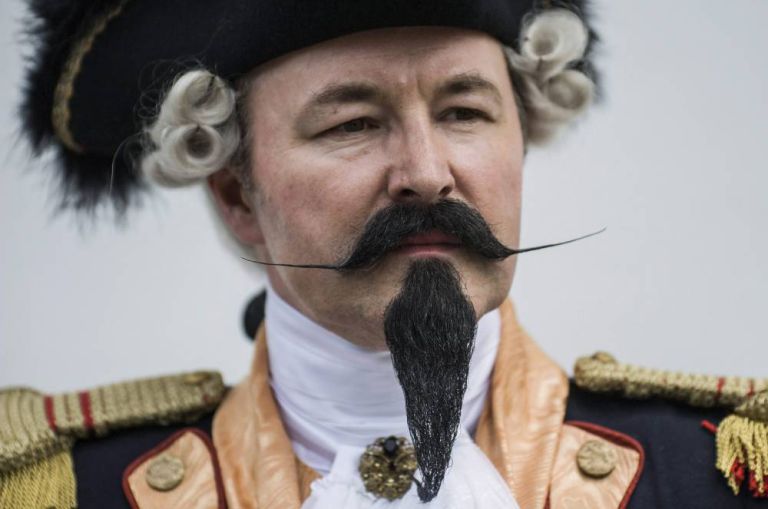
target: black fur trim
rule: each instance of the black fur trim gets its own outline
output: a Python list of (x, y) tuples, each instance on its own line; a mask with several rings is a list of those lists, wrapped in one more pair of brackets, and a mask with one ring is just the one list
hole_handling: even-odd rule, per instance
[(25, 25), (24, 34), (31, 47), (31, 54), (28, 58), (20, 108), (23, 131), (35, 155), (40, 155), (50, 149), (55, 152), (60, 192), (59, 209), (71, 209), (94, 214), (98, 207), (106, 202), (111, 204), (118, 216), (122, 216), (144, 187), (133, 163), (136, 156), (136, 146), (126, 146), (114, 156), (75, 153), (60, 143), (54, 132), (51, 118), (54, 94), (64, 64), (70, 54), (72, 45), (90, 25), (92, 21), (118, 4), (119, 0), (28, 0), (28, 14)]
[(56, 154), (60, 194), (57, 209), (61, 211), (72, 210), (94, 216), (105, 208), (111, 207), (117, 218), (122, 220), (130, 207), (141, 203), (141, 196), (148, 189), (138, 172), (139, 147), (129, 148), (121, 148), (114, 157), (74, 153), (56, 142), (52, 147)]

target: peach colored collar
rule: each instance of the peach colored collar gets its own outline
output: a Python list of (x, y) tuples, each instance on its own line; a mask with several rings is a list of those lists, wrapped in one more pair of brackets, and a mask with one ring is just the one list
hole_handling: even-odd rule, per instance
[[(509, 484), (521, 509), (541, 509), (545, 506), (566, 406), (568, 383), (566, 375), (533, 342), (518, 325), (511, 302), (507, 301), (501, 306), (502, 336), (493, 375), (489, 399), (478, 426), (476, 441)], [(251, 375), (231, 391), (216, 413), (213, 425), (213, 438), (220, 461), (228, 504), (231, 509), (298, 509), (309, 493), (309, 485), (318, 475), (298, 462), (293, 452), (269, 385), (265, 335), (263, 326), (257, 335)]]
[(568, 380), (564, 372), (545, 354), (537, 346), (518, 324), (511, 301), (505, 301), (500, 308), (502, 324), (502, 336), (492, 378), (489, 404), (481, 417), (475, 440), (508, 483), (521, 509), (540, 509), (545, 507), (567, 404)]
[(299, 509), (301, 502), (308, 494), (301, 489), (304, 471), (293, 453), (290, 440), (285, 431), (268, 381), (268, 366), (265, 334), (263, 324), (255, 338), (255, 353), (250, 376), (232, 389), (215, 414), (212, 429), (213, 439), (220, 462), (227, 501), (229, 509)]

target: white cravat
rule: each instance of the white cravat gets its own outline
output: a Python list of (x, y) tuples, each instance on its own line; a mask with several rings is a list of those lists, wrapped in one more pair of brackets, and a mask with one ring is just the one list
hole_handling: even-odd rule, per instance
[[(365, 447), (379, 437), (394, 435), (409, 437), (406, 419), (404, 398), (387, 351), (374, 351), (355, 345), (317, 324), (288, 304), (268, 285), (265, 319), (271, 383), (286, 430), (298, 459), (327, 478), (314, 482), (312, 495), (303, 506), (315, 508), (412, 507), (401, 504), (416, 496), (414, 488), (402, 499), (393, 503), (375, 499), (363, 491), (355, 495), (362, 486), (357, 469), (357, 462)], [(486, 397), (500, 338), (500, 317), (497, 309), (479, 320), (474, 354), (472, 358), (462, 412), (462, 428), (472, 434), (476, 428)], [(497, 493), (500, 486), (512, 502), (511, 494), (490, 462), (471, 440), (467, 432), (463, 430), (454, 449), (453, 462), (441, 492), (482, 493)], [(471, 486), (481, 486), (490, 481), (497, 489), (474, 490)], [(454, 507), (437, 501), (444, 496), (440, 495), (428, 507)], [(346, 493), (348, 504), (340, 506), (339, 493)], [(505, 499), (505, 509), (517, 507)], [(475, 507), (492, 508), (496, 505), (483, 504)], [(471, 503), (461, 507), (474, 507)]]
[(520, 509), (505, 482), (485, 455), (474, 443), (464, 430), (461, 430), (454, 445), (451, 462), (438, 495), (427, 504), (421, 502), (414, 486), (401, 498), (390, 502), (385, 499), (375, 497), (366, 491), (357, 469), (363, 448), (341, 447), (329, 475), (313, 483), (311, 495), (303, 505), (301, 509), (505, 509)]

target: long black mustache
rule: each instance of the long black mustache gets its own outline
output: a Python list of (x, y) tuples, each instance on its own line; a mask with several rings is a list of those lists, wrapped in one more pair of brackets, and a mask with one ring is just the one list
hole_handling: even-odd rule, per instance
[(400, 246), (403, 240), (410, 235), (425, 233), (435, 230), (457, 238), (463, 247), (487, 259), (499, 261), (517, 254), (559, 246), (574, 242), (602, 233), (605, 229), (565, 241), (520, 249), (510, 248), (501, 243), (493, 233), (490, 226), (479, 212), (463, 202), (452, 199), (444, 199), (430, 206), (395, 203), (380, 210), (367, 222), (362, 233), (351, 249), (351, 253), (338, 262), (330, 264), (300, 264), (268, 262), (243, 258), (248, 261), (268, 266), (274, 266), (345, 271), (371, 268), (387, 254)]

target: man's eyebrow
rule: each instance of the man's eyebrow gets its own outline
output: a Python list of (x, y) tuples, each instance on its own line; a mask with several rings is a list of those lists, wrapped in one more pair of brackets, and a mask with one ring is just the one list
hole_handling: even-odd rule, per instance
[(372, 101), (379, 98), (383, 95), (379, 88), (370, 83), (364, 82), (349, 82), (332, 84), (324, 88), (313, 94), (311, 98), (302, 108), (300, 116), (303, 117), (319, 107), (335, 104), (340, 104)]
[[(364, 102), (370, 102), (383, 99), (384, 94), (380, 88), (369, 82), (347, 82), (331, 84), (312, 94), (311, 98), (302, 108), (298, 118), (304, 119), (313, 114), (316, 109), (326, 106), (337, 104), (346, 104)], [(439, 97), (458, 95), (476, 92), (488, 92), (497, 103), (502, 103), (501, 94), (494, 84), (476, 72), (468, 72), (453, 76), (438, 86), (434, 96)]]
[(474, 71), (457, 75), (447, 80), (438, 87), (435, 93), (436, 97), (440, 97), (465, 94), (475, 92), (482, 92), (489, 93), (497, 103), (502, 103), (502, 98), (501, 93), (493, 83)]

